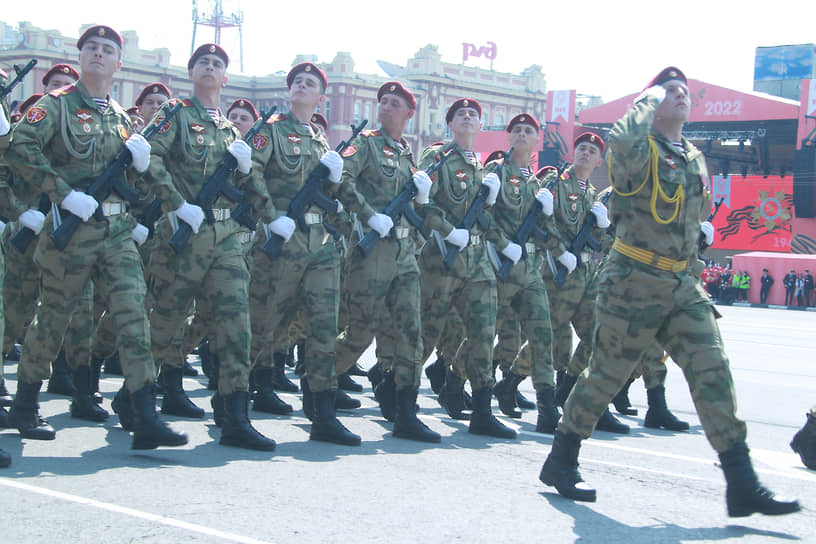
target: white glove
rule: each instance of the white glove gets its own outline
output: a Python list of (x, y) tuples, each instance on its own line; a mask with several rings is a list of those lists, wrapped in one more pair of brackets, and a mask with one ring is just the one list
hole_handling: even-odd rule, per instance
[(429, 200), (429, 194), (432, 182), (430, 178), (425, 171), (419, 170), (413, 174), (413, 182), (417, 189), (417, 194), (415, 198), (416, 203), (421, 205), (428, 204)]
[(185, 200), (180, 207), (174, 212), (178, 218), (182, 220), (192, 228), (193, 232), (197, 234), (201, 225), (205, 218), (205, 215), (201, 207), (197, 205), (189, 203)]
[(457, 246), (460, 250), (465, 248), (469, 242), (469, 234), (468, 230), (459, 228), (455, 228), (443, 239), (452, 244)]
[(566, 251), (556, 259), (567, 268), (568, 274), (573, 272), (577, 265), (577, 259), (575, 255), (569, 251)]
[(547, 216), (552, 216), (554, 208), (553, 205), (553, 196), (551, 192), (546, 188), (540, 188), (536, 194), (535, 198), (541, 203), (543, 212)]
[(18, 219), (19, 223), (33, 231), (35, 234), (39, 235), (43, 227), (45, 219), (45, 215), (37, 209), (30, 209), (20, 214)]
[(714, 228), (712, 224), (708, 221), (704, 221), (701, 225), (701, 231), (704, 235), (706, 244), (709, 247), (713, 245), (714, 237)]
[(377, 231), (381, 238), (386, 237), (393, 226), (393, 220), (387, 215), (379, 213), (375, 213), (367, 222), (368, 226)]
[(495, 173), (491, 173), (483, 178), (482, 185), (489, 187), (489, 193), (486, 202), (487, 205), (491, 206), (495, 204), (498, 193), (501, 183), (498, 177)]
[(251, 157), (252, 153), (251, 149), (247, 143), (240, 139), (234, 141), (227, 147), (227, 151), (237, 160), (237, 167), (240, 173), (245, 174), (249, 174), (251, 167)]
[(341, 182), (343, 166), (343, 158), (334, 150), (327, 151), (321, 158), (320, 162), (329, 169), (329, 181), (336, 184)]
[(502, 254), (508, 258), (512, 261), (514, 265), (518, 263), (522, 255), (522, 249), (520, 245), (513, 242), (509, 242), (509, 244), (502, 250)]
[(335, 201), (337, 208), (335, 212), (337, 214), (341, 213), (344, 209), (344, 208), (341, 202), (340, 201), (335, 199)]
[(292, 236), (296, 228), (296, 222), (287, 216), (282, 216), (266, 225), (267, 234), (272, 233), (284, 238), (284, 242), (288, 242)]
[(140, 134), (134, 133), (124, 142), (131, 154), (133, 166), (140, 173), (146, 171), (149, 165), (151, 147), (148, 141)]
[(6, 226), (6, 223), (1, 220), (0, 221), (0, 235), (2, 235), (5, 230)]
[(611, 224), (608, 218), (608, 212), (606, 207), (602, 202), (597, 202), (592, 205), (590, 212), (596, 217), (596, 226), (603, 229), (608, 228)]
[(81, 218), (83, 222), (87, 222), (100, 204), (92, 197), (84, 192), (72, 190), (63, 200), (59, 206)]
[(2, 107), (0, 107), (0, 136), (5, 136), (10, 130), (10, 124), (8, 119), (6, 118), (5, 113)]
[(657, 98), (660, 104), (665, 99), (666, 89), (661, 85), (655, 85), (645, 90), (635, 99), (634, 103), (636, 103), (647, 97), (653, 97)]
[(139, 246), (143, 245), (147, 239), (149, 234), (149, 229), (145, 226), (140, 223), (138, 223), (132, 231), (132, 238), (137, 244)]

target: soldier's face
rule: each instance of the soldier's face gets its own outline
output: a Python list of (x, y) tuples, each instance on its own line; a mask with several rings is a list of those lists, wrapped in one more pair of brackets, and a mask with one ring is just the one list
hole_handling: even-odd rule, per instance
[(252, 115), (246, 110), (237, 106), (229, 112), (228, 119), (238, 129), (242, 136), (249, 130), (254, 122)]
[(48, 93), (52, 91), (63, 87), (75, 83), (76, 80), (72, 77), (66, 74), (54, 73), (48, 80), (44, 92)]
[(481, 129), (481, 124), (479, 112), (475, 108), (469, 107), (460, 107), (455, 112), (452, 119), (447, 125), (453, 134), (469, 134), (476, 135)]
[(691, 103), (688, 87), (680, 81), (676, 80), (671, 80), (662, 85), (666, 90), (666, 96), (656, 112), (655, 116), (662, 119), (685, 122), (689, 119)]
[(601, 165), (603, 158), (599, 148), (595, 145), (588, 142), (582, 142), (575, 148), (574, 155), (574, 165), (583, 168), (589, 168), (594, 169)]
[(304, 72), (299, 72), (293, 79), (289, 94), (291, 103), (303, 106), (315, 107), (325, 100), (321, 80), (316, 76), (310, 73)]
[(94, 75), (106, 77), (112, 76), (121, 66), (121, 52), (118, 46), (109, 40), (99, 37), (88, 37), (79, 52), (79, 57), (80, 71), (82, 75)]
[(537, 130), (531, 125), (523, 123), (518, 123), (513, 126), (508, 139), (509, 145), (521, 154), (525, 155), (531, 153), (535, 146), (537, 139)]
[(216, 88), (225, 85), (227, 81), (226, 72), (226, 65), (222, 59), (218, 56), (213, 54), (205, 54), (197, 59), (190, 70), (189, 74), (195, 86), (203, 88)]
[(145, 96), (140, 106), (140, 110), (145, 120), (149, 121), (152, 119), (159, 108), (165, 101), (169, 100), (169, 97), (161, 93), (153, 93)]
[(384, 94), (379, 102), (378, 111), (378, 121), (383, 128), (389, 132), (395, 130), (402, 132), (408, 120), (413, 116), (414, 112), (410, 107), (407, 101), (403, 97), (393, 94)]

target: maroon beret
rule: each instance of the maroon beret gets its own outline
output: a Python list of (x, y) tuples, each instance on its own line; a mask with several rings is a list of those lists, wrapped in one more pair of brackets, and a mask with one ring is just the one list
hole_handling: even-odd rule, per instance
[(495, 150), (487, 156), (483, 164), (486, 165), (495, 160), (501, 159), (505, 157), (506, 153), (504, 150)]
[(674, 66), (669, 66), (656, 75), (646, 86), (647, 89), (656, 85), (661, 85), (668, 81), (674, 80), (678, 80), (687, 85), (687, 79), (683, 72)]
[(244, 109), (249, 112), (252, 116), (255, 121), (259, 118), (259, 114), (254, 106), (249, 100), (245, 99), (237, 99), (231, 104), (227, 110), (227, 117), (233, 109), (238, 108)]
[(42, 84), (45, 86), (52, 75), (59, 73), (72, 77), (74, 80), (78, 80), (80, 76), (78, 72), (74, 68), (69, 65), (65, 64), (56, 64), (46, 72), (42, 79)]
[(305, 62), (296, 65), (290, 70), (286, 77), (287, 87), (291, 88), (293, 82), (296, 75), (302, 72), (312, 73), (322, 82), (324, 90), (327, 86), (328, 82), (326, 74), (316, 65), (310, 62)]
[(543, 181), (546, 177), (552, 173), (556, 173), (558, 172), (557, 168), (551, 165), (546, 165), (539, 169), (536, 173), (536, 177), (539, 181)]
[(190, 70), (198, 59), (202, 56), (209, 54), (216, 55), (224, 61), (225, 67), (229, 65), (229, 58), (225, 50), (220, 45), (211, 43), (207, 43), (200, 46), (193, 54), (190, 58), (187, 65), (188, 70)]
[(577, 147), (580, 143), (585, 142), (591, 143), (599, 148), (602, 155), (605, 151), (605, 144), (602, 138), (596, 134), (592, 132), (584, 132), (577, 137), (574, 142), (574, 146)]
[(25, 115), (28, 109), (36, 103), (43, 95), (42, 93), (35, 93), (29, 97), (20, 105), (19, 109), (20, 115)]
[(482, 111), (480, 104), (476, 100), (467, 98), (460, 98), (453, 103), (448, 110), (446, 116), (446, 122), (450, 123), (455, 114), (456, 110), (463, 107), (468, 107), (476, 109), (478, 113), (479, 117), (481, 117)]
[(328, 131), (328, 122), (325, 117), (321, 114), (316, 112), (311, 116), (311, 122), (322, 127), (323, 127), (324, 131)]
[(540, 126), (537, 120), (531, 115), (526, 113), (523, 113), (518, 115), (511, 119), (506, 128), (506, 132), (511, 132), (514, 126), (518, 124), (527, 124), (533, 126), (538, 133)]
[(416, 100), (414, 95), (400, 83), (395, 81), (390, 81), (382, 85), (379, 89), (377, 95), (378, 102), (384, 94), (394, 94), (401, 97), (406, 100), (410, 109), (415, 111), (416, 107)]
[(121, 48), (123, 44), (123, 41), (121, 35), (110, 27), (102, 25), (96, 25), (88, 28), (82, 35), (77, 42), (77, 48), (81, 50), (84, 43), (88, 38), (96, 36), (107, 39), (115, 43)]
[(146, 97), (151, 94), (161, 94), (166, 95), (168, 99), (172, 98), (172, 94), (167, 86), (160, 82), (154, 82), (144, 87), (138, 96), (135, 102), (135, 106), (140, 106)]

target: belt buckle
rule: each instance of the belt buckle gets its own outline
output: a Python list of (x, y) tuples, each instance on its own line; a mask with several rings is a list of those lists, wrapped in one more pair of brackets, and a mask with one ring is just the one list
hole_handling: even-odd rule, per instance
[(106, 216), (118, 215), (123, 213), (123, 204), (120, 202), (116, 202), (104, 201), (101, 205), (102, 210), (102, 215), (108, 217)]
[(249, 243), (251, 240), (252, 233), (250, 232), (240, 232), (239, 231), (238, 236), (239, 241), (243, 244)]
[(216, 222), (224, 221), (230, 218), (230, 208), (225, 208), (223, 209), (213, 209), (213, 214)]
[(477, 245), (481, 243), (481, 236), (479, 235), (471, 235), (470, 238), (469, 243), (472, 245)]
[(683, 261), (676, 261), (671, 265), (672, 272), (676, 273), (684, 271), (687, 267), (687, 262)]
[(525, 249), (528, 254), (532, 254), (536, 252), (536, 247), (534, 243), (527, 242), (529, 243), (525, 243)]
[(312, 212), (304, 213), (304, 220), (307, 225), (312, 225), (316, 224), (321, 223), (321, 219), (320, 214)]
[(401, 226), (398, 226), (394, 227), (395, 234), (397, 239), (403, 239), (408, 237), (409, 233), (409, 228), (407, 227)]

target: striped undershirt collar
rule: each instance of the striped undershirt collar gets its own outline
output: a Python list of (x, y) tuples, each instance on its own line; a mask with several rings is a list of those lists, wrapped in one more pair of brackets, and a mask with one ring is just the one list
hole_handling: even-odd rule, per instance
[(99, 98), (93, 97), (92, 99), (100, 110), (102, 111), (106, 110), (108, 105), (108, 101), (107, 98)]
[(213, 120), (216, 124), (219, 120), (220, 116), (219, 112), (217, 108), (212, 108), (206, 107), (208, 108), (205, 108), (207, 112)]
[(675, 149), (682, 154), (686, 153), (685, 152), (685, 149), (683, 145), (682, 141), (673, 141), (671, 142)]

